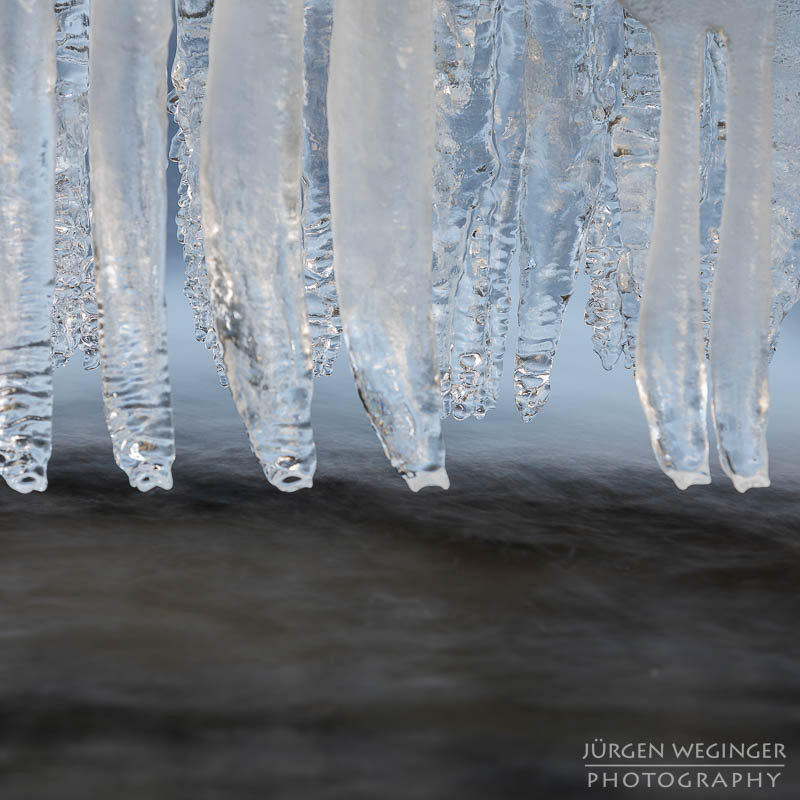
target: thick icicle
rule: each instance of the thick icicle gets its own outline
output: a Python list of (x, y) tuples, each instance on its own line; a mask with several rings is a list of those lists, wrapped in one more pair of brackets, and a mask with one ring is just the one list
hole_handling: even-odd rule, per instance
[(431, 258), (432, 236), (431, 196), (435, 134), (433, 42), (431, 8), (428, 0), (394, 0), (390, 3), (377, 3), (372, 0), (336, 0), (331, 53), (331, 77), (329, 89), (331, 192), (336, 274), (345, 336), (359, 393), (388, 457), (414, 491), (429, 485), (448, 486), (439, 416), (440, 399), (432, 316)]
[(304, 59), (305, 78), (303, 108), (303, 128), (302, 227), (306, 288), (306, 300), (311, 336), (314, 375), (331, 375), (341, 336), (341, 324), (334, 274), (328, 167), (328, 145), (327, 94), (333, 10), (333, 0), (305, 0)]
[(171, 467), (175, 454), (167, 363), (164, 276), (166, 253), (166, 193), (164, 145), (166, 136), (166, 72), (172, 17), (170, 0), (140, 0), (136, 3), (120, 3), (113, 0), (93, 0), (90, 51), (90, 137), (91, 187), (105, 411), (117, 464), (128, 474), (131, 485), (145, 492), (156, 486), (168, 489), (172, 486)]
[(604, 368), (611, 369), (621, 355), (624, 329), (620, 293), (617, 281), (618, 268), (622, 252), (618, 190), (613, 161), (611, 130), (620, 121), (621, 105), (621, 72), (624, 42), (623, 12), (616, 0), (602, 0), (592, 5), (591, 16), (593, 40), (588, 60), (593, 93), (592, 114), (596, 136), (600, 139), (601, 181), (587, 241), (586, 268), (590, 281), (590, 294), (585, 313), (585, 321), (593, 329), (592, 342)]
[(562, 0), (528, 0), (527, 13), (529, 39), (526, 80), (528, 126), (521, 226), (519, 330), (515, 367), (516, 406), (527, 422), (542, 408), (549, 395), (551, 370), (561, 330), (564, 311), (573, 290), (577, 271), (584, 258), (588, 225), (600, 181), (602, 139), (593, 135), (591, 76), (587, 68), (588, 46), (591, 36), (590, 3), (565, 4)]
[(770, 337), (771, 350), (775, 348), (780, 324), (800, 296), (800, 91), (800, 45), (800, 0), (778, 0), (776, 10), (775, 45), (773, 64), (773, 178), (771, 243), (774, 294), (771, 314)]
[(89, 206), (88, 153), (89, 120), (88, 105), (89, 16), (90, 0), (55, 0), (57, 73), (56, 88), (57, 132), (55, 165), (55, 281), (52, 317), (52, 357), (55, 365), (65, 365), (76, 350), (82, 350), (85, 369), (93, 369), (100, 365), (97, 335), (97, 304), (95, 294), (95, 274), (91, 240)]
[(662, 470), (681, 488), (710, 481), (708, 463), (706, 368), (703, 343), (699, 221), (700, 173), (699, 112), (702, 93), (702, 71), (706, 32), (688, 13), (687, 0), (658, 4), (651, 0), (625, 0), (626, 7), (650, 27), (658, 48), (662, 107), (653, 235), (648, 259), (638, 330), (636, 382), (650, 429), (652, 446)]
[(52, 0), (0, 0), (0, 306), (3, 312), (0, 324), (0, 473), (10, 487), (22, 493), (47, 489), (46, 469), (52, 444), (52, 370), (50, 352), (51, 303), (54, 277), (53, 224), (54, 217), (55, 83), (55, 23)]
[(710, 349), (712, 407), (721, 466), (739, 491), (769, 485), (766, 438), (768, 404), (769, 319), (772, 290), (770, 237), (772, 184), (771, 163), (772, 149), (771, 114), (775, 0), (740, 0), (723, 5), (706, 0), (704, 21), (723, 28), (728, 52), (727, 189), (724, 202), (718, 262), (713, 282)]
[(270, 482), (285, 492), (311, 486), (316, 462), (310, 419), (313, 384), (309, 329), (305, 306), (300, 214), (301, 144), (303, 86), (303, 0), (225, 0), (217, 4), (211, 40), (207, 100), (204, 114), (201, 189), (211, 298), (230, 388), (237, 408), (248, 430), (251, 445)]
[(177, 162), (181, 178), (176, 219), (178, 238), (183, 247), (185, 270), (184, 292), (193, 310), (196, 341), (203, 342), (211, 352), (220, 382), (223, 386), (227, 384), (220, 346), (217, 338), (209, 296), (209, 281), (205, 261), (199, 181), (202, 118), (208, 67), (208, 47), (213, 12), (214, 0), (174, 0), (177, 25), (176, 48), (171, 74), (174, 89), (169, 99), (169, 105), (179, 129), (170, 145), (170, 159)]

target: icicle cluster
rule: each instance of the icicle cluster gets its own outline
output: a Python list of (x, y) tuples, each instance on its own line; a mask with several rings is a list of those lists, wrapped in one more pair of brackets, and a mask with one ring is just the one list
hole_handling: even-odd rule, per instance
[(211, 350), (221, 382), (227, 383), (268, 480), (285, 492), (312, 485), (316, 461), (310, 418), (313, 375), (330, 375), (341, 339), (345, 339), (357, 388), (385, 452), (412, 489), (447, 485), (440, 416), (481, 417), (497, 404), (510, 318), (514, 267), (519, 266), (518, 338), (514, 365), (515, 401), (524, 419), (531, 420), (548, 400), (565, 310), (583, 268), (591, 285), (585, 315), (602, 366), (633, 365), (657, 460), (680, 487), (709, 481), (706, 411), (710, 403), (721, 464), (739, 490), (766, 485), (767, 364), (782, 320), (800, 295), (800, 94), (800, 0), (421, 0), (216, 0), (174, 0), (177, 43), (168, 105), (164, 84), (172, 1), (0, 0), (4, 20), (0, 58), (0, 254), (5, 317), (0, 333), (0, 474), (20, 492), (43, 488), (51, 443), (52, 367), (82, 349), (86, 368), (102, 363), (106, 413), (117, 462), (137, 488), (170, 487), (174, 448), (166, 354), (163, 139), (167, 104), (180, 128), (169, 150), (181, 173), (177, 220), (197, 338)]

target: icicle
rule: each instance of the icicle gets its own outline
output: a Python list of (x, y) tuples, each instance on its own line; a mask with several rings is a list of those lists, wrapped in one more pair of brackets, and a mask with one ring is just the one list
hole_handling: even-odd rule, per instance
[(95, 294), (95, 279), (90, 230), (88, 166), (87, 160), (89, 127), (88, 100), (89, 20), (90, 0), (55, 0), (57, 73), (56, 90), (57, 130), (55, 165), (55, 281), (52, 316), (52, 357), (55, 365), (65, 365), (77, 348), (83, 351), (84, 369), (94, 369), (100, 364), (97, 336), (97, 304)]
[(208, 65), (208, 44), (215, 0), (174, 0), (177, 25), (176, 50), (171, 73), (174, 89), (169, 99), (169, 105), (179, 129), (170, 145), (170, 159), (177, 162), (181, 177), (176, 221), (179, 240), (183, 247), (185, 270), (184, 292), (193, 310), (196, 341), (203, 342), (211, 352), (220, 382), (223, 386), (227, 385), (224, 363), (214, 324), (209, 297), (209, 281), (206, 267), (201, 219), (201, 200), (199, 192), (199, 176), (201, 152), (201, 129)]
[[(434, 227), (433, 265), (434, 316), (439, 355), (443, 415), (447, 416), (455, 411), (460, 418), (473, 413), (463, 406), (474, 378), (474, 364), (483, 362), (482, 352), (465, 354), (471, 338), (480, 337), (482, 329), (470, 313), (470, 302), (482, 302), (480, 280), (470, 269), (468, 236), (478, 211), (481, 190), (497, 171), (496, 153), (491, 136), (495, 28), (494, 11), (497, 0), (436, 0), (434, 7), (436, 146), (434, 177), (433, 223)], [(458, 313), (454, 310), (457, 289), (461, 298)], [(484, 230), (475, 230), (474, 236), (485, 236)], [(482, 350), (480, 342), (473, 349)]]
[(303, 0), (226, 0), (217, 4), (211, 41), (208, 92), (204, 115), (201, 187), (211, 297), (230, 387), (238, 411), (247, 427), (253, 449), (271, 483), (285, 492), (311, 486), (316, 462), (310, 419), (313, 384), (309, 333), (304, 294), (303, 259), (300, 239)]
[(781, 322), (800, 296), (800, 123), (800, 44), (800, 0), (778, 0), (776, 9), (775, 46), (773, 62), (773, 204), (771, 236), (774, 296), (772, 306), (770, 330), (770, 347), (774, 351)]
[(496, 202), (490, 218), (491, 237), (488, 258), (488, 299), (487, 372), (484, 407), (490, 409), (496, 407), (501, 381), (511, 309), (510, 283), (514, 257), (518, 248), (522, 162), (526, 139), (525, 70), (527, 35), (525, 20), (525, 0), (501, 0), (497, 12), (495, 82), (493, 133), (498, 160), (498, 171), (491, 188)]
[(333, 0), (305, 0), (304, 64), (305, 78), (303, 109), (303, 128), (302, 228), (306, 283), (306, 299), (311, 336), (314, 375), (331, 375), (341, 336), (341, 324), (334, 275), (328, 167), (328, 128), (326, 103), (333, 10)]
[[(456, 160), (460, 182), (460, 208), (448, 210), (452, 221), (461, 224), (458, 266), (464, 266), (452, 296), (454, 324), (450, 398), (454, 418), (481, 417), (496, 405), (510, 311), (509, 277), (518, 234), (521, 159), (525, 141), (524, 73), (525, 59), (525, 23), (524, 0), (505, 3), (485, 0), (477, 6), (472, 32), (472, 59), (469, 63), (468, 101), (451, 120), (453, 130), (448, 139), (458, 142), (463, 165)], [(446, 83), (443, 91), (452, 95)]]
[(771, 165), (772, 149), (771, 117), (775, 0), (742, 0), (721, 7), (707, 0), (705, 19), (722, 28), (727, 41), (728, 65), (727, 176), (718, 261), (714, 278), (711, 309), (711, 387), (712, 405), (720, 463), (738, 491), (769, 485), (766, 438), (768, 403), (769, 320), (772, 288), (770, 237), (772, 181)]
[(427, 0), (394, 0), (390, 3), (377, 3), (372, 0), (336, 0), (331, 53), (331, 76), (329, 94), (331, 193), (336, 272), (345, 336), (359, 393), (389, 458), (414, 491), (429, 485), (448, 486), (439, 416), (440, 399), (433, 328), (430, 261), (432, 248), (431, 213), (433, 158), (435, 136), (433, 40), (431, 10)]
[(723, 200), (725, 192), (725, 147), (727, 135), (727, 59), (724, 39), (720, 32), (707, 32), (704, 68), (704, 85), (700, 119), (701, 160), (700, 241), (701, 245), (700, 266), (701, 286), (703, 294), (703, 318), (704, 338), (707, 356), (710, 348), (711, 299), (712, 281), (718, 257)]
[(516, 405), (527, 422), (543, 407), (550, 393), (550, 374), (561, 330), (564, 310), (573, 290), (577, 269), (584, 259), (588, 224), (600, 181), (601, 138), (593, 135), (591, 77), (587, 65), (587, 36), (591, 36), (588, 3), (565, 4), (562, 0), (528, 0), (527, 11), (529, 38), (526, 80), (528, 127), (523, 208), (521, 218), (519, 334), (515, 364)]
[(46, 469), (52, 446), (52, 369), (50, 357), (50, 318), (54, 271), (53, 253), (55, 114), (55, 23), (52, 0), (0, 0), (0, 231), (0, 306), (3, 312), (0, 324), (0, 473), (10, 487), (22, 493), (47, 489)]
[(136, 3), (93, 0), (90, 51), (90, 151), (94, 241), (100, 321), (100, 343), (106, 416), (117, 463), (127, 474), (132, 486), (146, 492), (155, 486), (167, 489), (172, 487), (171, 466), (175, 455), (167, 364), (164, 277), (166, 234), (166, 196), (164, 142), (166, 135), (165, 78), (172, 19), (170, 0), (140, 0)]
[(624, 51), (621, 82), (621, 116), (611, 130), (611, 141), (620, 213), (619, 226), (622, 249), (616, 277), (620, 300), (624, 331), (622, 345), (626, 367), (634, 366), (636, 351), (636, 336), (647, 255), (652, 235), (655, 200), (656, 166), (658, 156), (661, 94), (655, 45), (647, 28), (625, 12), (624, 20)]
[(622, 249), (620, 234), (620, 213), (617, 184), (613, 161), (611, 130), (620, 121), (621, 107), (621, 72), (624, 43), (623, 12), (616, 0), (601, 0), (591, 7), (591, 18), (593, 41), (588, 60), (592, 77), (593, 108), (592, 115), (596, 129), (595, 134), (600, 139), (601, 179), (596, 206), (592, 215), (586, 254), (586, 269), (590, 279), (590, 294), (585, 313), (585, 321), (593, 330), (593, 347), (605, 369), (610, 370), (618, 360), (622, 351), (624, 328), (620, 293), (617, 278)]

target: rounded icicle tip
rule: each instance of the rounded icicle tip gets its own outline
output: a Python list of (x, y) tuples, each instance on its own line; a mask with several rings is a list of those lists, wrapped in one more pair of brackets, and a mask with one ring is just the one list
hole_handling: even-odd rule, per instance
[(421, 489), (429, 487), (438, 487), (442, 489), (449, 489), (450, 485), (449, 477), (444, 467), (439, 467), (434, 469), (414, 472), (403, 473), (403, 476), (409, 488), (414, 492), (419, 492)]
[(173, 480), (171, 472), (171, 465), (167, 465), (146, 462), (138, 465), (131, 470), (128, 474), (130, 485), (135, 488), (144, 493), (148, 492), (154, 488), (160, 488), (166, 490), (172, 489), (173, 485)]

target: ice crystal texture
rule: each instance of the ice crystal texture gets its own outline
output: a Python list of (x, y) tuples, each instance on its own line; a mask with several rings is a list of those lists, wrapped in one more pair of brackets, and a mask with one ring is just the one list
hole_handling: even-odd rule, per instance
[(302, 230), (306, 283), (306, 300), (312, 343), (313, 370), (316, 375), (330, 375), (341, 339), (341, 325), (335, 281), (328, 167), (328, 140), (327, 95), (333, 11), (333, 0), (305, 0), (304, 17), (304, 71), (302, 181)]
[[(229, 383), (236, 407), (246, 426), (253, 449), (270, 483), (287, 492), (311, 486), (316, 462), (310, 419), (313, 384), (309, 328), (306, 313), (301, 227), (301, 148), (303, 81), (303, 3), (299, 0), (265, 3), (261, 0), (228, 0), (217, 5), (212, 36), (204, 127), (201, 187), (211, 299)], [(241, 76), (259, 76), (258, 80), (243, 80)]]
[(51, 305), (54, 274), (54, 213), (55, 93), (55, 21), (51, 0), (0, 0), (0, 199), (0, 305), (3, 311), (0, 321), (0, 473), (8, 485), (20, 492), (43, 491), (47, 485), (46, 470), (52, 444), (52, 370), (50, 353)]
[(97, 310), (89, 212), (88, 155), (89, 119), (88, 108), (89, 48), (89, 22), (90, 0), (55, 0), (57, 73), (56, 84), (57, 131), (55, 165), (55, 284), (53, 297), (52, 356), (55, 365), (64, 365), (77, 350), (83, 351), (84, 368), (96, 368), (99, 364), (97, 333)]
[(196, 340), (203, 343), (211, 352), (220, 382), (227, 385), (221, 350), (217, 337), (209, 297), (209, 283), (204, 250), (199, 179), (201, 156), (201, 129), (208, 65), (208, 42), (210, 34), (214, 0), (175, 0), (176, 32), (176, 50), (171, 72), (173, 90), (169, 98), (169, 105), (179, 129), (170, 144), (170, 159), (176, 162), (181, 175), (176, 220), (178, 238), (183, 248), (185, 267), (184, 292), (192, 307)]
[(175, 456), (166, 344), (166, 309), (164, 295), (164, 272), (166, 256), (166, 192), (164, 143), (166, 136), (166, 71), (172, 19), (171, 0), (147, 0), (122, 4), (109, 0), (93, 0), (90, 49), (90, 139), (91, 185), (104, 403), (116, 462), (128, 475), (131, 485), (143, 491), (172, 487), (171, 466)]
[(462, 419), (472, 416), (481, 417), (497, 403), (510, 307), (509, 285), (512, 259), (517, 243), (519, 204), (520, 163), (524, 144), (524, 113), (523, 90), (525, 32), (523, 0), (502, 3), (497, 0), (439, 0), (434, 4), (436, 73), (436, 158), (434, 168), (434, 247), (433, 258), (434, 314), (440, 365), (443, 414)]
[(440, 396), (433, 325), (431, 268), (432, 232), (431, 206), (435, 137), (433, 34), (430, 3), (425, 0), (396, 0), (391, 3), (376, 3), (372, 0), (336, 0), (331, 51), (331, 74), (328, 96), (332, 213), (337, 282), (344, 333), (359, 394), (388, 456), (414, 491), (428, 485), (448, 486), (439, 416)]

